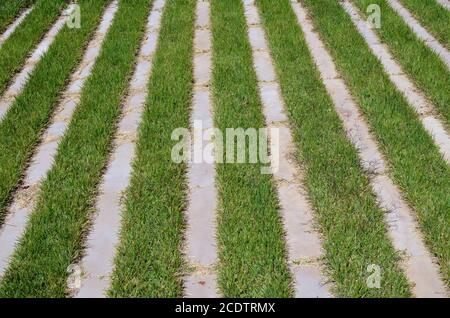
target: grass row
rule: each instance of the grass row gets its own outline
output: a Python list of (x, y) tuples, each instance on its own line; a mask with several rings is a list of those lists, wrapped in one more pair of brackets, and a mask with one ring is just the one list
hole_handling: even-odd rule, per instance
[[(133, 68), (136, 53), (141, 42), (151, 0), (122, 0), (92, 73), (85, 85), (81, 101), (75, 113), (66, 135), (60, 144), (54, 165), (43, 185), (35, 211), (30, 218), (27, 230), (0, 285), (0, 297), (64, 297), (66, 293), (67, 267), (79, 257), (83, 246), (83, 239), (93, 207), (99, 181), (106, 164), (123, 97), (126, 92)], [(91, 6), (97, 1), (91, 0)], [(88, 10), (83, 11), (88, 14)]]
[(84, 11), (82, 29), (75, 29), (63, 28), (55, 40), (54, 44), (36, 67), (22, 93), (16, 100), (0, 124), (0, 224), (2, 223), (11, 194), (17, 186), (28, 160), (50, 116), (71, 73), (75, 68), (82, 55), (84, 47), (100, 19), (106, 0), (97, 1), (93, 0), (83, 0), (78, 3)]
[[(261, 164), (225, 164), (217, 165), (217, 186), (219, 194), (218, 229), (217, 237), (219, 248), (219, 284), (225, 297), (287, 297), (292, 295), (290, 274), (286, 265), (286, 253), (283, 238), (284, 234), (278, 209), (279, 207), (276, 190), (271, 175), (264, 175), (260, 173)], [(265, 120), (262, 114), (262, 107), (258, 92), (256, 75), (253, 68), (252, 53), (247, 36), (247, 27), (241, 0), (212, 0), (213, 57), (213, 83), (214, 117), (216, 127), (225, 132), (226, 128), (257, 128), (265, 127)]]
[(171, 150), (174, 145), (171, 136), (173, 130), (180, 127), (189, 127), (189, 115), (193, 80), (192, 69), (194, 27), (196, 0), (179, 1), (175, 0), (168, 0), (163, 16), (159, 42), (149, 86), (149, 94), (139, 133), (137, 156), (133, 165), (133, 173), (130, 187), (127, 193), (126, 207), (123, 214), (121, 241), (115, 262), (116, 266), (109, 296), (116, 297), (182, 297), (182, 277), (184, 269), (183, 258), (181, 253), (184, 229), (184, 213), (187, 197), (186, 165), (173, 163), (171, 159)]
[(450, 30), (449, 26), (450, 20), (450, 11), (445, 8), (439, 4), (436, 0), (432, 1), (414, 0), (401, 0), (400, 2), (408, 9), (421, 24), (424, 27), (439, 41), (443, 44), (450, 50)]
[[(276, 2), (269, 0), (258, 0), (258, 4), (267, 34), (290, 120), (292, 131), (299, 150), (298, 157), (305, 171), (305, 182), (324, 237), (325, 260), (336, 289), (336, 294), (345, 297), (401, 297), (410, 295), (408, 283), (397, 264), (398, 258), (386, 234), (383, 212), (378, 208), (368, 180), (362, 171), (356, 150), (347, 139), (345, 131), (316, 69), (289, 0), (280, 0)], [(366, 269), (369, 264), (377, 264), (384, 270), (381, 289), (368, 288), (366, 282)]]
[(3, 0), (0, 4), (0, 34), (4, 32), (9, 25), (18, 17), (23, 10), (33, 4), (35, 0)]
[[(391, 169), (391, 176), (403, 191), (406, 198), (417, 213), (426, 242), (434, 254), (438, 257), (444, 279), (450, 284), (450, 234), (448, 230), (450, 225), (450, 167), (445, 163), (431, 137), (425, 131), (420, 121), (401, 93), (397, 90), (384, 72), (383, 68), (374, 55), (372, 55), (364, 40), (357, 31), (349, 17), (337, 1), (313, 0), (304, 0), (318, 30), (333, 56), (341, 73), (346, 81), (369, 123), (382, 151), (386, 156)], [(384, 10), (385, 20), (389, 15)]]
[[(450, 74), (446, 65), (427, 45), (417, 38), (413, 31), (409, 28), (402, 18), (390, 7), (386, 0), (353, 0), (363, 14), (367, 14), (365, 9), (371, 4), (376, 4), (380, 6), (382, 14), (381, 28), (377, 30), (383, 42), (386, 43), (396, 59), (400, 62), (405, 72), (418, 84), (418, 86), (435, 106), (450, 128)], [(424, 4), (430, 4), (436, 1), (420, 1)], [(426, 11), (422, 11), (421, 14), (426, 14)], [(443, 29), (448, 29), (450, 28), (444, 26)]]
[(16, 30), (0, 48), (0, 95), (3, 93), (13, 74), (19, 70), (25, 61), (25, 59), (37, 44), (47, 30), (60, 14), (62, 10), (65, 6), (66, 0), (38, 0), (33, 10)]

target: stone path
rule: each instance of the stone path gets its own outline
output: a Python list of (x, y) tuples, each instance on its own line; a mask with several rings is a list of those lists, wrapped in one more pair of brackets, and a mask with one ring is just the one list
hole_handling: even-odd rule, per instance
[[(83, 86), (89, 76), (97, 58), (100, 52), (101, 46), (118, 7), (118, 1), (114, 1), (105, 11), (103, 18), (95, 34), (86, 51), (82, 61), (77, 70), (72, 76), (70, 83), (53, 117), (49, 126), (44, 133), (25, 173), (22, 186), (18, 189), (13, 198), (4, 224), (0, 229), (0, 277), (3, 275), (9, 263), (10, 258), (14, 251), (17, 243), (23, 235), (27, 225), (28, 218), (33, 211), (37, 201), (41, 183), (43, 182), (52, 166), (54, 158), (57, 152), (59, 142), (61, 141), (68, 127), (74, 111), (80, 100)], [(60, 21), (64, 24), (64, 19)]]
[(381, 208), (386, 211), (385, 217), (389, 235), (395, 248), (404, 256), (401, 265), (404, 269), (407, 277), (413, 286), (413, 293), (419, 297), (446, 297), (446, 289), (441, 279), (438, 266), (423, 242), (421, 233), (417, 231), (419, 227), (415, 219), (414, 213), (403, 199), (401, 192), (389, 177), (385, 161), (370, 133), (369, 128), (358, 108), (345, 83), (337, 71), (331, 56), (326, 49), (324, 44), (315, 31), (306, 11), (300, 3), (293, 1), (292, 6), (296, 14), (299, 24), (304, 32), (306, 41), (320, 73), (326, 88), (334, 103), (337, 112), (343, 123), (345, 129), (350, 140), (358, 150), (362, 166), (367, 172), (370, 178), (371, 185)]
[(407, 100), (409, 104), (417, 113), (424, 127), (431, 136), (442, 154), (446, 162), (450, 164), (450, 136), (445, 126), (436, 114), (436, 108), (424, 97), (425, 95), (421, 92), (404, 72), (399, 64), (395, 60), (389, 51), (388, 47), (382, 43), (378, 36), (367, 22), (362, 19), (356, 7), (348, 0), (344, 0), (341, 4), (350, 16), (358, 31), (365, 40), (373, 53), (376, 56), (383, 66), (390, 79)]
[(113, 264), (116, 251), (120, 239), (122, 200), (130, 181), (138, 131), (148, 92), (148, 84), (152, 71), (153, 59), (157, 46), (162, 15), (166, 0), (155, 0), (149, 17), (143, 42), (138, 56), (134, 74), (131, 80), (126, 101), (123, 107), (123, 116), (120, 121), (113, 144), (113, 149), (108, 166), (99, 187), (99, 194), (96, 204), (96, 212), (92, 220), (92, 228), (88, 235), (85, 252), (80, 264), (82, 273), (81, 288), (72, 292), (76, 298), (99, 298), (106, 297), (105, 293), (110, 285), (110, 277), (113, 271)]
[[(186, 213), (187, 227), (185, 237), (185, 253), (188, 265), (193, 270), (185, 278), (185, 297), (218, 297), (216, 267), (218, 259), (217, 253), (216, 230), (217, 191), (215, 184), (215, 162), (205, 162), (204, 158), (196, 158), (192, 155), (193, 162), (189, 164), (188, 172), (189, 190), (189, 201)], [(212, 71), (212, 40), (210, 16), (210, 1), (198, 0), (197, 5), (197, 17), (195, 25), (194, 52), (194, 84), (191, 123), (193, 138), (202, 138), (202, 135), (212, 131), (213, 125), (212, 104), (210, 91)], [(205, 149), (196, 149), (192, 146), (192, 151), (203, 154)], [(201, 123), (202, 127), (195, 127), (196, 122)], [(206, 146), (210, 142), (204, 141), (202, 145)], [(213, 150), (209, 155), (214, 156)]]
[(30, 7), (23, 12), (7, 29), (4, 33), (0, 35), (0, 48), (4, 43), (14, 32), (20, 24), (24, 21), (26, 17), (30, 14), (34, 7)]
[(323, 254), (320, 237), (314, 226), (314, 212), (308, 201), (307, 194), (302, 183), (303, 177), (302, 172), (295, 161), (296, 151), (289, 125), (279, 83), (276, 75), (264, 30), (261, 24), (258, 11), (253, 0), (243, 0), (248, 28), (248, 34), (253, 52), (254, 67), (257, 75), (260, 94), (263, 105), (263, 111), (268, 129), (279, 129), (279, 152), (271, 149), (272, 156), (279, 156), (279, 167), (272, 164), (272, 168), (277, 187), (286, 237), (288, 256), (288, 264), (293, 277), (294, 283), (295, 296), (312, 298), (321, 297), (331, 297), (326, 277), (323, 275), (320, 260)]

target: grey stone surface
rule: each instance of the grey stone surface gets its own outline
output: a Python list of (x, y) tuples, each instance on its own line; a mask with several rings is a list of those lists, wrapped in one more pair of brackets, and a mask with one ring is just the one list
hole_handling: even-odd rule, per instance
[[(185, 275), (184, 280), (184, 297), (200, 297), (213, 298), (219, 296), (215, 268), (218, 258), (217, 253), (216, 228), (217, 190), (215, 186), (215, 164), (206, 162), (204, 157), (201, 163), (190, 162), (188, 166), (188, 181), (189, 187), (188, 206), (185, 212), (187, 224), (185, 239), (184, 254), (189, 267), (193, 267), (194, 271)], [(194, 127), (194, 122), (201, 121), (203, 131), (199, 131), (205, 133), (207, 129), (213, 128), (211, 91), (210, 93), (212, 58), (211, 50), (210, 5), (208, 1), (197, 0), (197, 5), (194, 44), (194, 86), (191, 117), (191, 127)], [(202, 151), (209, 142), (204, 141)], [(195, 151), (194, 146), (191, 151)]]
[(189, 276), (185, 281), (185, 298), (209, 298), (216, 293), (216, 287), (217, 275), (212, 271), (203, 271), (205, 272), (200, 271)]
[(211, 72), (212, 62), (209, 53), (201, 53), (199, 54), (195, 54), (194, 59), (194, 65), (196, 65), (196, 67), (194, 67), (194, 76), (195, 84), (199, 86), (205, 86), (209, 84), (211, 80)]

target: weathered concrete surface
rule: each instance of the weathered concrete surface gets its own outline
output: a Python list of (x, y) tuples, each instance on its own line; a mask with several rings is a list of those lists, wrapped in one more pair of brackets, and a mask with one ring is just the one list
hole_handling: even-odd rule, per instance
[(30, 14), (34, 7), (30, 7), (24, 11), (23, 12), (5, 31), (4, 33), (0, 35), (0, 48), (6, 40), (11, 36), (20, 24), (24, 21), (26, 17)]
[(258, 11), (253, 0), (243, 0), (248, 28), (248, 34), (253, 53), (254, 66), (258, 80), (258, 84), (263, 106), (263, 111), (268, 129), (279, 128), (279, 169), (273, 169), (274, 177), (277, 186), (286, 237), (286, 242), (288, 253), (288, 264), (294, 280), (293, 285), (296, 297), (332, 297), (327, 279), (322, 272), (319, 260), (323, 254), (320, 237), (314, 226), (314, 212), (308, 201), (307, 193), (304, 189), (302, 172), (295, 161), (296, 151), (289, 125), (284, 103), (270, 52)]
[(450, 136), (444, 125), (436, 115), (435, 107), (425, 98), (423, 93), (419, 90), (404, 72), (401, 67), (394, 59), (386, 45), (382, 44), (378, 36), (367, 22), (362, 20), (356, 8), (352, 3), (347, 0), (340, 3), (344, 8), (351, 18), (357, 29), (364, 38), (375, 56), (379, 59), (390, 79), (401, 93), (403, 94), (409, 104), (416, 112), (419, 116), (425, 129), (431, 136), (438, 147), (446, 162), (450, 164)]
[(103, 19), (87, 49), (83, 59), (77, 71), (73, 74), (68, 88), (63, 95), (63, 97), (48, 128), (45, 132), (30, 162), (30, 165), (26, 171), (22, 187), (15, 193), (12, 204), (9, 208), (8, 214), (4, 226), (0, 230), (0, 278), (9, 264), (9, 260), (16, 246), (17, 241), (21, 238), (26, 228), (28, 218), (34, 209), (39, 191), (40, 185), (53, 165), (53, 161), (58, 149), (58, 144), (62, 139), (68, 126), (74, 111), (80, 100), (82, 86), (90, 74), (96, 59), (99, 54), (101, 45), (104, 39), (117, 9), (117, 1), (114, 1), (105, 11)]
[(334, 103), (337, 113), (342, 121), (349, 139), (354, 145), (358, 149), (363, 168), (367, 171), (374, 192), (380, 207), (386, 212), (385, 217), (388, 233), (396, 249), (404, 256), (401, 265), (404, 269), (407, 277), (412, 284), (414, 294), (419, 297), (446, 297), (446, 289), (440, 277), (439, 270), (434, 259), (426, 248), (418, 229), (419, 227), (415, 219), (415, 214), (403, 199), (401, 192), (389, 177), (385, 161), (370, 133), (370, 130), (359, 110), (358, 106), (351, 95), (344, 81), (337, 74), (336, 78), (324, 78), (329, 69), (336, 69), (333, 60), (315, 31), (306, 11), (300, 3), (292, 1), (292, 6), (305, 36), (306, 41), (318, 69), (322, 76), (326, 88)]
[[(186, 297), (200, 297), (213, 298), (219, 296), (217, 285), (217, 275), (215, 269), (218, 258), (217, 254), (216, 229), (217, 191), (215, 184), (215, 164), (206, 162), (191, 162), (188, 167), (189, 199), (188, 207), (185, 214), (187, 222), (184, 253), (188, 264), (193, 270), (184, 277), (184, 293)], [(204, 133), (213, 127), (212, 106), (210, 87), (212, 72), (212, 47), (210, 17), (210, 2), (202, 0), (197, 1), (197, 16), (195, 26), (194, 49), (194, 83), (192, 111), (190, 121), (193, 128), (195, 121), (201, 121), (203, 131), (193, 132), (194, 136), (199, 133)], [(206, 147), (207, 142), (203, 142)]]
[(88, 235), (85, 253), (80, 263), (82, 272), (81, 289), (71, 291), (76, 298), (103, 298), (110, 285), (110, 279), (113, 271), (114, 259), (119, 242), (121, 226), (121, 213), (123, 206), (123, 195), (129, 184), (132, 170), (132, 165), (135, 155), (135, 145), (148, 91), (148, 84), (152, 71), (153, 59), (157, 46), (162, 14), (166, 0), (155, 0), (149, 17), (143, 42), (141, 46), (133, 76), (130, 82), (128, 95), (123, 107), (123, 116), (120, 121), (113, 144), (113, 149), (110, 160), (99, 189), (99, 194), (96, 204), (96, 212), (92, 220), (92, 228)]

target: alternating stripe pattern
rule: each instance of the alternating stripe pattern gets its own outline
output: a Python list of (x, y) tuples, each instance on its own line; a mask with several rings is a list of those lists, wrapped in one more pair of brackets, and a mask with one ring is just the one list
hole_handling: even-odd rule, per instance
[(0, 35), (0, 47), (1, 47), (3, 43), (7, 40), (16, 29), (31, 12), (33, 9), (33, 7), (30, 7), (22, 12), (22, 13), (7, 29), (4, 33)]
[(129, 183), (135, 151), (135, 144), (143, 110), (148, 92), (148, 82), (151, 74), (154, 54), (156, 50), (162, 14), (166, 0), (156, 0), (150, 13), (143, 42), (137, 58), (134, 74), (131, 80), (127, 98), (123, 107), (123, 115), (118, 125), (110, 162), (101, 183), (96, 205), (97, 212), (93, 219), (93, 225), (87, 239), (87, 249), (80, 263), (83, 274), (80, 289), (75, 291), (76, 297), (81, 298), (93, 297), (97, 298), (106, 296), (106, 292), (110, 285), (110, 279), (113, 269), (114, 258), (119, 239), (119, 234), (121, 226), (121, 215), (123, 195)]
[(450, 137), (446, 130), (445, 126), (435, 114), (436, 112), (435, 108), (424, 96), (424, 95), (415, 85), (403, 71), (401, 66), (395, 61), (388, 49), (380, 40), (376, 34), (371, 28), (370, 24), (362, 20), (357, 10), (350, 1), (343, 1), (341, 3), (350, 16), (357, 29), (364, 38), (372, 51), (382, 64), (386, 72), (391, 80), (397, 88), (405, 97), (411, 106), (418, 114), (425, 128), (432, 137), (439, 148), (446, 161), (450, 164)]
[(442, 297), (446, 295), (446, 290), (440, 277), (438, 268), (429, 252), (426, 248), (417, 230), (418, 226), (415, 222), (413, 212), (403, 200), (400, 191), (387, 174), (386, 163), (370, 133), (369, 128), (363, 119), (357, 105), (354, 101), (345, 83), (340, 77), (329, 54), (326, 50), (321, 40), (315, 32), (312, 24), (308, 17), (307, 12), (299, 2), (292, 2), (293, 9), (304, 32), (306, 40), (328, 91), (334, 102), (337, 111), (342, 121), (350, 139), (360, 152), (361, 163), (371, 177), (371, 183), (380, 205), (387, 212), (386, 219), (389, 233), (394, 245), (398, 251), (407, 253), (402, 261), (407, 275), (413, 286), (414, 293), (420, 297)]
[(440, 57), (450, 70), (450, 51), (446, 48), (427, 31), (413, 16), (398, 0), (388, 0), (389, 5), (400, 15), (417, 36), (419, 38), (436, 53)]
[(97, 58), (100, 52), (102, 43), (111, 24), (115, 13), (118, 7), (118, 2), (114, 0), (106, 10), (103, 19), (87, 49), (85, 55), (76, 72), (73, 74), (69, 85), (58, 108), (55, 113), (49, 126), (46, 130), (33, 156), (30, 161), (31, 163), (26, 172), (22, 186), (15, 194), (4, 225), (0, 230), (0, 244), (2, 248), (0, 251), (0, 278), (6, 269), (17, 242), (19, 241), (25, 230), (29, 216), (32, 212), (36, 204), (41, 183), (46, 177), (48, 172), (51, 168), (58, 148), (59, 143), (63, 137), (67, 129), (73, 114), (79, 102), (84, 84), (91, 72)]
[(244, 5), (250, 43), (252, 47), (254, 67), (258, 78), (258, 84), (268, 130), (275, 130), (279, 132), (279, 150), (272, 149), (272, 156), (279, 156), (279, 167), (272, 166), (277, 185), (286, 236), (286, 240), (288, 252), (288, 261), (294, 281), (294, 288), (296, 297), (330, 297), (331, 295), (320, 265), (320, 260), (323, 254), (319, 235), (316, 231), (314, 213), (302, 184), (303, 177), (302, 173), (293, 160), (295, 156), (295, 149), (279, 85), (266, 39), (264, 30), (260, 22), (260, 16), (253, 0), (243, 0)]
[(43, 55), (47, 52), (57, 35), (66, 24), (68, 16), (73, 9), (73, 7), (69, 7), (64, 13), (56, 22), (48, 32), (40, 43), (25, 63), (20, 73), (16, 75), (11, 84), (0, 99), (0, 121), (2, 120), (17, 96), (21, 93), (31, 74), (41, 59)]

